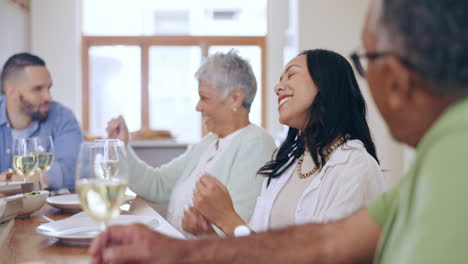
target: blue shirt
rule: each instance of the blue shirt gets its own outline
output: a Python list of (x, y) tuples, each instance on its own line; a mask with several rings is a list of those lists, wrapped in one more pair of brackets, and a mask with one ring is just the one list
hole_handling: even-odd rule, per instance
[[(83, 140), (83, 136), (79, 125), (71, 110), (62, 105), (57, 102), (51, 102), (48, 116), (46, 120), (37, 122), (38, 124), (35, 129), (30, 130), (27, 137), (42, 136), (51, 136), (54, 144), (55, 152), (54, 162), (51, 168), (46, 174), (48, 180), (49, 188), (55, 190), (62, 188), (73, 190), (75, 181), (75, 168), (80, 144)], [(12, 132), (6, 110), (6, 99), (4, 95), (0, 99), (0, 173), (12, 167), (12, 155), (11, 151), (12, 145)]]

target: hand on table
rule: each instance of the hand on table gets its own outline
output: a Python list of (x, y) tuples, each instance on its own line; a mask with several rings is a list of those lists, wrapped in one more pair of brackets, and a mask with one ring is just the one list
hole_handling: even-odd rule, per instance
[(158, 233), (141, 224), (134, 224), (126, 226), (111, 226), (104, 232), (99, 235), (93, 240), (90, 250), (92, 259), (91, 263), (95, 264), (102, 263), (111, 263), (115, 264), (126, 263), (172, 263), (179, 257), (183, 257), (178, 253), (182, 251), (179, 245), (180, 241), (168, 237)]
[[(13, 172), (14, 173), (2, 172), (4, 173), (0, 173), (0, 182), (22, 182), (24, 181), (24, 177), (18, 174)], [(43, 187), (46, 187), (48, 184), (47, 176), (43, 175), (41, 180), (41, 175), (38, 173), (36, 173), (27, 180), (30, 182), (36, 182), (41, 181)]]
[(231, 197), (225, 185), (221, 183), (218, 179), (208, 174), (204, 174), (197, 183), (194, 193), (193, 203), (196, 210), (208, 220), (223, 230), (227, 234), (232, 234), (234, 229), (236, 226), (246, 224), (235, 211)]
[(4, 182), (19, 181), (23, 181), (23, 177), (13, 172), (9, 172), (7, 169), (7, 171), (0, 173), (0, 182)]
[(114, 139), (118, 139), (122, 140), (127, 146), (130, 136), (129, 131), (126, 124), (124, 119), (122, 116), (118, 116), (118, 117), (113, 119), (108, 122), (106, 130), (108, 134), (108, 137)]
[(193, 207), (186, 210), (184, 211), (184, 215), (182, 221), (182, 227), (185, 231), (194, 235), (212, 234), (216, 233), (212, 227), (210, 222), (202, 215), (195, 209)]

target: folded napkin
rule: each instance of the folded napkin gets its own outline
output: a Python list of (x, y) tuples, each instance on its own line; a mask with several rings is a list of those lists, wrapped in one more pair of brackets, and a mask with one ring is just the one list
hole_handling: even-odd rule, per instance
[[(98, 223), (92, 219), (84, 212), (81, 212), (62, 220), (41, 224), (37, 229), (38, 232), (46, 235), (58, 237), (62, 236), (85, 237), (93, 237), (100, 232)], [(153, 229), (155, 229), (161, 222), (160, 220), (149, 216), (127, 215), (121, 215), (109, 222), (109, 225), (122, 225), (138, 223), (144, 224)]]

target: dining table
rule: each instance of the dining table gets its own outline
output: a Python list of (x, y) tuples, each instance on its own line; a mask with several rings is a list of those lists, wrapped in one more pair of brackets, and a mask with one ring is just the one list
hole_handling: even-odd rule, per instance
[[(42, 208), (26, 218), (14, 219), (2, 224), (6, 227), (10, 227), (8, 234), (2, 234), (5, 236), (0, 243), (0, 263), (12, 264), (17, 263), (29, 264), (50, 263), (90, 263), (89, 247), (85, 246), (71, 246), (64, 243), (57, 238), (45, 236), (36, 232), (38, 226), (51, 220), (56, 221), (64, 219), (77, 213), (80, 211), (69, 211), (56, 208), (46, 203)], [(137, 198), (129, 202), (130, 206), (122, 214), (136, 215), (156, 218), (161, 222), (154, 230), (169, 236), (184, 239), (183, 235), (172, 226), (142, 198)]]

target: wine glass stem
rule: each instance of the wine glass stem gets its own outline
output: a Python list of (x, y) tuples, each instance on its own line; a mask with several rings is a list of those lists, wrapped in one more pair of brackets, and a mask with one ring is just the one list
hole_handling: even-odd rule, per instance
[(43, 175), (42, 171), (39, 171), (39, 189), (42, 190), (42, 187)]
[(104, 232), (107, 228), (108, 225), (107, 222), (101, 222), (99, 226), (101, 232)]

